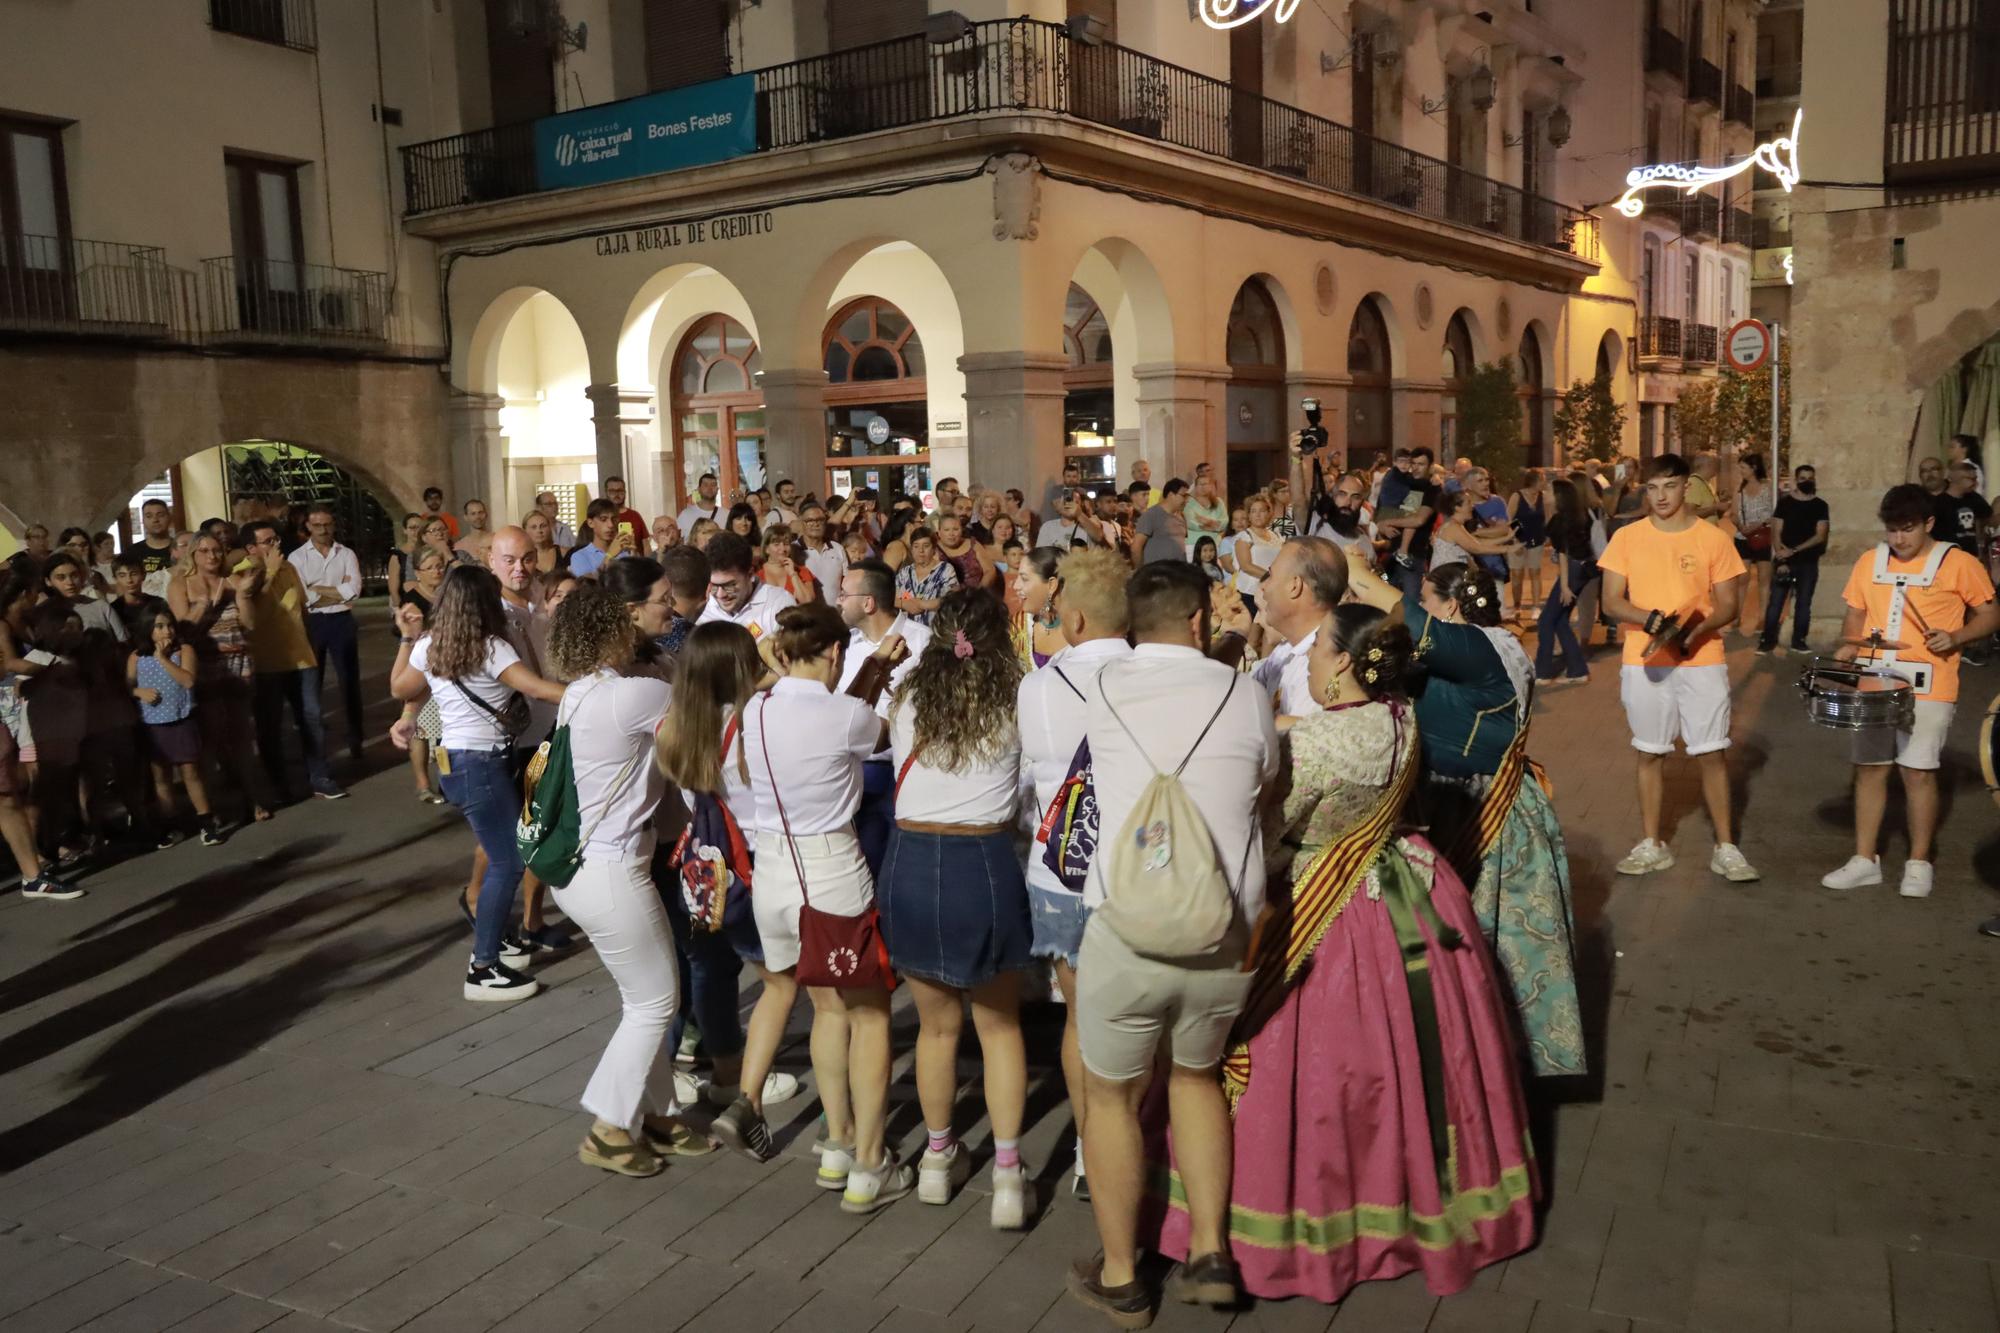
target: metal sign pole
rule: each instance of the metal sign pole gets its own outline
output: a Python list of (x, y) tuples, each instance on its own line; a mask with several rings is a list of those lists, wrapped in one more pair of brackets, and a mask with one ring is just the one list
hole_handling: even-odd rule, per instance
[(1779, 354), (1782, 326), (1774, 322), (1770, 327), (1771, 391), (1772, 398), (1770, 434), (1770, 469), (1772, 484), (1776, 485), (1780, 478), (1780, 358)]

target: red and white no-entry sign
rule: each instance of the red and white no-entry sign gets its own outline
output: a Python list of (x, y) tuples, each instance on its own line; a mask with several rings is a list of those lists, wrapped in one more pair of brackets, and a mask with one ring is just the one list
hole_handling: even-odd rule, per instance
[(1727, 331), (1724, 341), (1724, 353), (1728, 364), (1738, 371), (1747, 373), (1764, 365), (1771, 354), (1773, 339), (1770, 329), (1758, 319), (1748, 318), (1737, 323)]

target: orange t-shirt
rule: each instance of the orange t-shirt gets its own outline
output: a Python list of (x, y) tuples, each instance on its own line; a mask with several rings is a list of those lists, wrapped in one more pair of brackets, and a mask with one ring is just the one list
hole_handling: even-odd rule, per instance
[[(1692, 608), (1709, 615), (1714, 609), (1713, 587), (1746, 572), (1731, 540), (1714, 525), (1698, 520), (1679, 533), (1659, 528), (1651, 518), (1643, 518), (1616, 530), (1599, 562), (1600, 568), (1625, 575), (1629, 598), (1635, 605), (1671, 614)], [(1643, 653), (1648, 636), (1641, 625), (1623, 625), (1623, 663), (1658, 667), (1723, 665), (1725, 659), (1720, 636), (1710, 632), (1695, 639), (1695, 653), (1684, 662), (1665, 649), (1648, 660)]]
[[(1932, 665), (1931, 691), (1917, 698), (1949, 703), (1958, 698), (1959, 653), (1941, 658), (1929, 651), (1910, 611), (1932, 629), (1954, 631), (1966, 624), (1970, 611), (1996, 599), (1995, 584), (1978, 560), (1955, 546), (1945, 556), (1932, 583), (1926, 587), (1910, 586), (1906, 591), (1903, 627), (1898, 639), (1910, 646), (1896, 650), (1898, 661)], [(1875, 549), (1868, 550), (1858, 559), (1842, 592), (1845, 605), (1863, 611), (1867, 619), (1862, 633), (1885, 629), (1894, 586), (1874, 583)], [(1886, 568), (1893, 574), (1920, 573), (1928, 560), (1929, 552), (1907, 562), (1891, 557)]]

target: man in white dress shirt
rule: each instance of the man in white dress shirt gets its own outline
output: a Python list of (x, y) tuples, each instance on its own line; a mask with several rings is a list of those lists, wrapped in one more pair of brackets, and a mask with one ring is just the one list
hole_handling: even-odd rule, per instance
[(1133, 653), (1100, 669), (1089, 699), (1087, 729), (1102, 838), (1083, 895), (1093, 910), (1104, 901), (1110, 850), (1125, 834), (1125, 824), (1156, 774), (1179, 772), (1182, 786), (1206, 825), (1239, 910), (1229, 931), (1213, 954), (1171, 961), (1138, 954), (1097, 911), (1086, 927), (1077, 976), (1077, 1019), (1087, 1107), (1084, 1141), (1102, 1257), (1073, 1266), (1067, 1286), (1076, 1300), (1118, 1319), (1150, 1307), (1151, 1298), (1136, 1271), (1138, 1218), (1144, 1190), (1145, 1158), (1138, 1113), (1163, 1040), (1169, 1049), (1168, 1106), (1177, 1164), (1189, 1198), (1189, 1259), (1169, 1282), (1168, 1294), (1182, 1300), (1233, 1303), (1240, 1281), (1226, 1238), (1233, 1153), (1229, 1112), (1217, 1072), (1253, 975), (1244, 969), (1251, 927), (1265, 903), (1264, 858), (1256, 811), (1261, 789), (1277, 772), (1279, 749), (1270, 702), (1264, 688), (1204, 654), (1210, 635), (1210, 584), (1199, 570), (1184, 561), (1141, 566), (1127, 585)]
[(840, 588), (848, 566), (848, 559), (842, 544), (827, 539), (828, 517), (826, 509), (817, 502), (809, 502), (800, 512), (801, 537), (806, 553), (805, 566), (822, 588), (822, 596), (830, 596)]
[(705, 553), (710, 567), (709, 600), (697, 624), (726, 620), (746, 627), (761, 645), (776, 632), (778, 613), (798, 603), (789, 592), (756, 579), (752, 571), (752, 551), (747, 541), (734, 533), (721, 532), (711, 538)]
[(1345, 556), (1333, 542), (1319, 537), (1292, 538), (1284, 542), (1259, 590), (1260, 618), (1266, 630), (1264, 656), (1255, 669), (1255, 678), (1277, 702), (1280, 714), (1303, 717), (1316, 709), (1309, 688), (1308, 656), (1324, 616), (1344, 599), (1349, 573)]
[[(828, 585), (838, 590), (838, 610), (852, 630), (836, 692), (847, 693), (867, 660), (891, 635), (903, 638), (909, 653), (890, 673), (888, 685), (876, 702), (877, 713), (887, 722), (892, 694), (915, 667), (931, 637), (931, 629), (896, 610), (894, 572), (882, 561), (869, 558), (846, 568), (838, 582)], [(872, 873), (878, 875), (894, 823), (894, 768), (887, 749), (862, 764), (863, 792), (855, 820), (857, 837)], [(818, 506), (808, 506), (808, 516)]]
[(306, 673), (303, 688), (318, 698), (330, 657), (340, 676), (350, 759), (359, 760), (364, 749), (357, 631), (351, 604), (360, 594), (362, 582), (356, 553), (334, 540), (336, 521), (331, 509), (316, 504), (307, 515), (308, 541), (288, 557), (306, 590), (306, 629), (318, 665)]

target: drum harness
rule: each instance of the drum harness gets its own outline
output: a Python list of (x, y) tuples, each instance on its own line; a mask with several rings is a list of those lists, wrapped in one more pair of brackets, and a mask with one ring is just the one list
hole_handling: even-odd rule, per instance
[[(1891, 643), (1901, 641), (1906, 609), (1915, 617), (1914, 608), (1907, 607), (1908, 590), (1913, 587), (1929, 587), (1935, 580), (1945, 558), (1954, 547), (1947, 542), (1935, 542), (1922, 568), (1914, 572), (1892, 573), (1889, 568), (1892, 552), (1887, 542), (1877, 545), (1873, 568), (1873, 583), (1892, 588), (1885, 622), (1881, 629), (1882, 637)], [(1879, 648), (1873, 666), (1910, 682), (1917, 695), (1929, 695), (1934, 667), (1928, 662), (1900, 662), (1895, 647)]]

